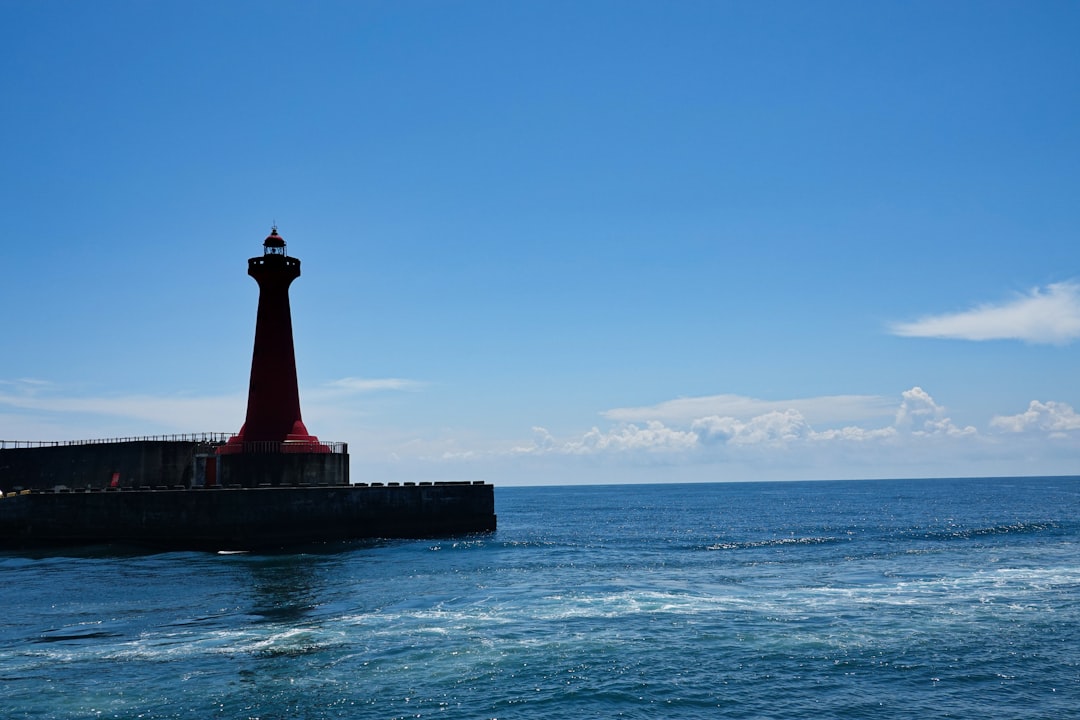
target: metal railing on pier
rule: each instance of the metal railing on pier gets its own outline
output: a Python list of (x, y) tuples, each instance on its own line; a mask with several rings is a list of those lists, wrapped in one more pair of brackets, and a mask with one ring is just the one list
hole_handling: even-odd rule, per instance
[(206, 432), (198, 433), (146, 436), (135, 436), (78, 440), (42, 441), (12, 440), (0, 440), (0, 449), (92, 446), (97, 445), (142, 442), (180, 442), (199, 443), (219, 447), (228, 446), (228, 454), (242, 453), (249, 454), (303, 453), (346, 454), (349, 450), (346, 442), (302, 441), (252, 441), (234, 444), (227, 444), (233, 433)]
[(241, 443), (229, 443), (223, 446), (220, 452), (224, 454), (282, 454), (305, 453), (328, 454), (344, 454), (348, 452), (346, 442), (329, 442), (318, 440), (305, 440), (303, 441), (248, 441)]
[(213, 444), (223, 444), (231, 437), (233, 433), (206, 432), (197, 433), (145, 436), (135, 436), (78, 440), (42, 441), (10, 440), (0, 440), (0, 449), (51, 447), (68, 446), (84, 446), (89, 445), (155, 441), (190, 442)]

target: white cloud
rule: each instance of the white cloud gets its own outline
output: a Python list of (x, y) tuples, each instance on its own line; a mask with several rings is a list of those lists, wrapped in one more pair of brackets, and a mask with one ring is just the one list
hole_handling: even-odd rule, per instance
[(971, 435), (977, 432), (973, 426), (957, 427), (945, 414), (945, 408), (937, 404), (929, 394), (921, 388), (917, 386), (901, 393), (903, 399), (897, 412), (895, 425), (898, 429), (907, 430), (916, 435)]
[(984, 304), (967, 311), (930, 316), (911, 322), (893, 324), (890, 329), (893, 334), (901, 336), (959, 339), (980, 341), (1006, 339), (1018, 340), (1038, 344), (1066, 344), (1080, 337), (1080, 284), (1073, 282), (1049, 284), (1045, 289), (1035, 288), (1028, 293), (999, 304)]
[(511, 452), (515, 454), (540, 454), (591, 455), (596, 454), (638, 452), (660, 453), (683, 452), (693, 449), (698, 443), (698, 436), (695, 432), (669, 428), (659, 421), (649, 421), (643, 427), (633, 424), (624, 424), (606, 432), (594, 427), (580, 437), (558, 441), (543, 427), (533, 427), (534, 439), (531, 444), (514, 447)]
[(827, 429), (820, 432), (816, 432), (811, 436), (811, 440), (826, 442), (836, 440), (854, 443), (860, 443), (889, 440), (898, 437), (900, 433), (896, 426), (890, 426), (879, 428), (866, 428), (855, 426), (848, 426), (837, 429)]
[(579, 440), (568, 444), (568, 450), (574, 454), (587, 454), (612, 451), (619, 452), (642, 450), (652, 452), (688, 451), (698, 443), (698, 436), (691, 431), (685, 431), (669, 428), (659, 421), (650, 421), (643, 427), (631, 424), (618, 427), (606, 433), (594, 427)]
[(1020, 414), (1009, 416), (995, 416), (991, 421), (991, 426), (1007, 432), (1018, 433), (1036, 431), (1046, 432), (1061, 437), (1067, 432), (1080, 431), (1080, 415), (1068, 404), (1051, 401), (1045, 403), (1033, 400), (1029, 405), (1028, 410)]
[(814, 433), (800, 412), (792, 408), (781, 411), (770, 411), (752, 418), (747, 421), (742, 421), (732, 417), (723, 417), (715, 415), (695, 420), (691, 426), (705, 442), (720, 441), (735, 445), (781, 444), (809, 437)]
[(784, 413), (795, 409), (807, 422), (825, 424), (846, 421), (858, 421), (892, 416), (896, 403), (880, 396), (856, 395), (842, 395), (772, 401), (730, 394), (717, 395), (674, 399), (650, 406), (618, 408), (600, 413), (606, 419), (619, 422), (637, 422), (649, 420), (659, 420), (671, 423), (685, 423), (712, 416), (737, 418), (746, 420), (774, 412)]

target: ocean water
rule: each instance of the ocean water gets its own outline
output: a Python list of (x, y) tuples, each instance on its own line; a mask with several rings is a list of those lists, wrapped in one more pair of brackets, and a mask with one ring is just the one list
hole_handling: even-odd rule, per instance
[(334, 545), (278, 554), (137, 553), (116, 548), (0, 555), (0, 718), (251, 718), (270, 719), (391, 718), (1080, 718), (1080, 478), (991, 479), (520, 488), (496, 488), (499, 532), (479, 537)]

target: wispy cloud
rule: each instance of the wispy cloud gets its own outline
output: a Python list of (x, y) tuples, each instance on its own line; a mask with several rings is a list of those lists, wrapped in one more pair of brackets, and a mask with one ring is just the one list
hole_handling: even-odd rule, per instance
[(655, 420), (671, 423), (684, 423), (711, 416), (749, 419), (772, 413), (785, 413), (790, 410), (796, 411), (810, 422), (823, 424), (849, 421), (860, 421), (892, 415), (895, 411), (896, 402), (880, 396), (860, 395), (841, 395), (774, 401), (730, 394), (716, 395), (673, 399), (650, 406), (618, 408), (600, 413), (606, 419), (619, 422), (637, 422)]
[(373, 379), (365, 378), (348, 377), (332, 381), (316, 389), (316, 391), (354, 393), (366, 393), (382, 391), (414, 391), (424, 388), (424, 383), (413, 380), (398, 378), (377, 378)]
[[(239, 395), (201, 396), (165, 395), (74, 396), (65, 394), (55, 386), (49, 386), (48, 392), (41, 392), (43, 385), (29, 391), (22, 385), (14, 392), (0, 393), (0, 407), (13, 411), (4, 414), (4, 439), (81, 439), (117, 435), (146, 435), (197, 432), (228, 432), (243, 420), (244, 398)], [(27, 437), (25, 433), (42, 426), (50, 426), (63, 434), (67, 426), (72, 434), (64, 437)], [(98, 430), (86, 431), (88, 426)]]
[[(235, 393), (212, 396), (173, 394), (88, 395), (45, 380), (22, 379), (0, 382), (0, 410), (6, 410), (3, 439), (80, 439), (120, 434), (143, 435), (207, 431), (230, 432), (238, 430), (243, 421), (246, 407), (246, 394)], [(370, 379), (347, 377), (302, 392), (303, 406), (315, 412), (342, 413), (350, 408), (347, 398), (353, 395), (383, 391), (411, 391), (421, 389), (424, 383), (398, 378)], [(54, 428), (53, 432), (75, 433), (69, 437), (28, 437), (23, 433), (42, 427)], [(100, 428), (88, 432), (86, 428)]]
[(1073, 282), (1049, 284), (1046, 288), (1034, 288), (1030, 292), (996, 304), (984, 304), (966, 311), (928, 316), (912, 322), (891, 324), (890, 331), (897, 336), (972, 340), (976, 341), (1009, 339), (1038, 344), (1066, 344), (1080, 337), (1080, 284)]
[(27, 391), (36, 388), (55, 386), (51, 381), (32, 378), (21, 378), (17, 380), (0, 380), (0, 385), (6, 385), (15, 387)]
[(427, 385), (420, 381), (398, 378), (370, 378), (346, 377), (311, 387), (301, 387), (301, 403), (306, 412), (325, 414), (351, 413), (355, 409), (354, 396), (391, 392), (416, 392), (421, 390)]

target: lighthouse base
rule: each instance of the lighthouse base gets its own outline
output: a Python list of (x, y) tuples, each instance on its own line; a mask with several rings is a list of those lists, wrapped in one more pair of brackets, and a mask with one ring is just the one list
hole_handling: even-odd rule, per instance
[(317, 485), (340, 486), (349, 484), (349, 454), (343, 453), (290, 451), (279, 453), (222, 454), (205, 458), (206, 464), (216, 464), (215, 468), (208, 468), (207, 477), (214, 476), (216, 484), (227, 487), (270, 487), (300, 485)]

